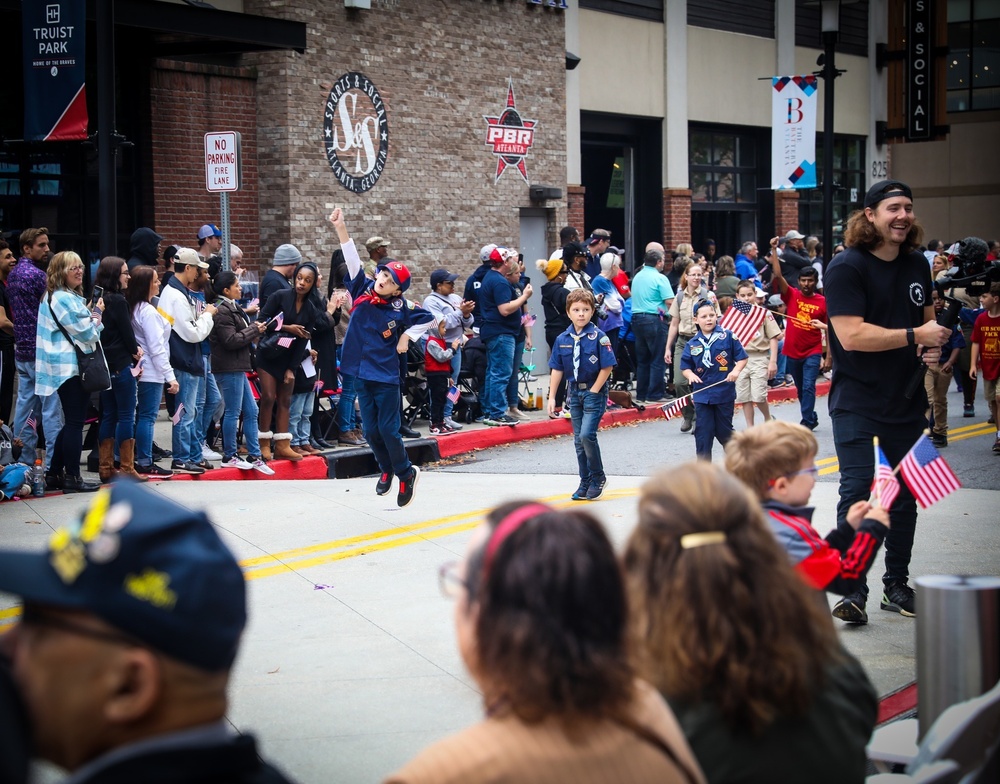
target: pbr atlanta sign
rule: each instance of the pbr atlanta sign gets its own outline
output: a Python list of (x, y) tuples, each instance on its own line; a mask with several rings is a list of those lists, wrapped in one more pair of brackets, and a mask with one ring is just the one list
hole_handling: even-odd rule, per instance
[(363, 193), (374, 187), (381, 175), (387, 162), (388, 146), (388, 130), (386, 108), (376, 87), (364, 74), (351, 72), (340, 77), (332, 87), (325, 105), (324, 118), (324, 146), (329, 163), (338, 181), (346, 188), (356, 193)]
[(500, 116), (484, 116), (487, 126), (485, 143), (497, 158), (497, 165), (495, 179), (496, 184), (508, 166), (514, 166), (520, 173), (526, 184), (529, 182), (525, 163), (525, 158), (533, 145), (536, 121), (522, 118), (516, 108), (512, 82), (509, 77), (506, 106)]

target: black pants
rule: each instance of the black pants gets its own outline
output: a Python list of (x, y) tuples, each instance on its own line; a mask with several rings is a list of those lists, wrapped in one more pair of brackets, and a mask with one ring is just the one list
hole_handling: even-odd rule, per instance
[(67, 476), (79, 477), (84, 425), (90, 395), (84, 392), (79, 376), (74, 376), (59, 386), (58, 393), (64, 414), (64, 424), (55, 441), (53, 457), (49, 471), (54, 474), (64, 471)]
[(442, 372), (427, 372), (426, 377), (430, 398), (430, 412), (431, 424), (442, 424), (445, 402), (451, 379), (450, 373)]

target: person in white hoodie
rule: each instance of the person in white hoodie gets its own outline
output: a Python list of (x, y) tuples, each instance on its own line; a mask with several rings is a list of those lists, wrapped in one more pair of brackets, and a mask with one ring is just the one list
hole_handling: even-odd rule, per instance
[(170, 346), (170, 363), (174, 370), (179, 389), (176, 399), (178, 408), (183, 407), (172, 434), (172, 471), (199, 475), (211, 466), (202, 458), (202, 439), (198, 427), (198, 400), (204, 399), (205, 367), (201, 344), (212, 331), (216, 307), (210, 304), (202, 306), (191, 294), (190, 288), (198, 278), (198, 269), (207, 269), (208, 265), (192, 248), (180, 248), (175, 263), (175, 273), (163, 288), (160, 296), (159, 309), (171, 323)]

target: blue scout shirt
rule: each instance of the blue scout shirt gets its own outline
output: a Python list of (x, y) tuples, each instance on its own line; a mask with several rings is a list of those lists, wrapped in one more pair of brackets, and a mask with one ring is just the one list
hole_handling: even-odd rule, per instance
[(700, 330), (686, 344), (681, 359), (681, 370), (691, 370), (703, 380), (702, 385), (692, 385), (694, 403), (711, 404), (734, 402), (736, 395), (735, 383), (721, 384), (707, 391), (699, 392), (700, 389), (723, 380), (731, 372), (738, 361), (747, 359), (748, 355), (741, 344), (731, 332), (717, 325), (711, 334), (705, 335)]
[(584, 329), (580, 338), (580, 346), (579, 377), (574, 377), (574, 368), (573, 357), (576, 332), (572, 325), (559, 335), (554, 342), (549, 362), (549, 367), (563, 372), (568, 382), (586, 383), (588, 387), (592, 385), (603, 368), (613, 367), (617, 364), (610, 340), (605, 333), (591, 323)]
[(341, 366), (343, 373), (365, 380), (398, 385), (400, 381), (400, 359), (396, 349), (400, 334), (405, 331), (412, 341), (417, 339), (436, 321), (432, 313), (399, 296), (384, 301), (373, 293), (374, 282), (364, 276), (361, 261), (353, 242), (349, 241), (342, 246), (351, 278), (345, 282), (354, 302), (350, 323), (344, 339)]

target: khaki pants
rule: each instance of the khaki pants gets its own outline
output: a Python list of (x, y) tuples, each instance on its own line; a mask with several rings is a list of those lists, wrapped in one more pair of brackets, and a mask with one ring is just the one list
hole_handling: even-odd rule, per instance
[(924, 379), (924, 383), (930, 408), (933, 418), (932, 435), (946, 437), (948, 432), (948, 417), (947, 394), (953, 375), (952, 369), (943, 370), (941, 365), (928, 366)]

